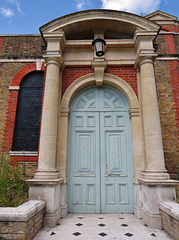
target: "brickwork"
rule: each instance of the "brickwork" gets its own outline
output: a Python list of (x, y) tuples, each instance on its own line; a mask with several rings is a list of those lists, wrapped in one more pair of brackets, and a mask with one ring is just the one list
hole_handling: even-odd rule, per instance
[(29, 240), (33, 239), (42, 227), (43, 225), (44, 209), (41, 210), (41, 211), (36, 214), (30, 219), (26, 222), (24, 221), (18, 222), (20, 221), (12, 221), (4, 222), (6, 221), (0, 222), (0, 239), (7, 240), (15, 239), (20, 240)]
[(167, 61), (156, 61), (155, 64), (156, 84), (157, 88), (158, 100), (160, 115), (162, 134), (164, 152), (166, 167), (169, 172), (170, 173), (172, 178), (176, 179), (178, 178), (177, 173), (178, 175), (177, 164), (178, 166), (179, 152), (178, 150), (179, 144), (177, 128), (177, 121), (176, 116), (174, 99), (172, 86), (170, 72), (169, 68), (168, 63)]
[(0, 50), (0, 58), (14, 59), (23, 58), (29, 59), (34, 58), (42, 58), (42, 54), (41, 45), (43, 45), (43, 41), (40, 35), (38, 36), (27, 36), (20, 35), (22, 36), (3, 36), (3, 37)]
[(179, 135), (179, 68), (178, 61), (168, 61), (168, 63), (171, 79), (173, 89), (173, 93), (175, 104), (176, 119), (178, 123), (178, 137)]
[(162, 25), (162, 26), (167, 28), (174, 32), (179, 32), (179, 25), (167, 24), (166, 24)]
[[(162, 130), (162, 134), (166, 167), (170, 174), (172, 179), (179, 179), (179, 126), (179, 66), (178, 61), (173, 60), (167, 61), (156, 61), (155, 66), (156, 81), (159, 107), (161, 123)], [(162, 35), (157, 36), (156, 42), (158, 45), (157, 53), (158, 51), (159, 56), (170, 57), (174, 57), (179, 51), (179, 39), (178, 35), (170, 34)], [(165, 25), (161, 28), (171, 32), (177, 32), (179, 30), (177, 26), (171, 25)]]
[(23, 162), (19, 161), (18, 164), (19, 165), (24, 167), (25, 164), (25, 177), (26, 181), (28, 179), (32, 179), (34, 176), (35, 172), (37, 168), (37, 159), (36, 157), (36, 161), (31, 161), (29, 156), (25, 162)]
[(165, 40), (165, 35), (158, 35), (155, 41), (156, 44), (158, 44), (157, 52), (160, 54), (166, 54), (167, 52), (167, 50)]
[(121, 78), (129, 84), (133, 89), (137, 96), (137, 77), (136, 70), (132, 67), (117, 67), (113, 66), (115, 67), (108, 67), (106, 71), (106, 73), (109, 73), (117, 76)]
[[(137, 79), (136, 70), (132, 67), (108, 67), (106, 71), (104, 72), (109, 73), (110, 73), (119, 77), (126, 81), (133, 89), (137, 95)], [(72, 83), (77, 79), (82, 76), (93, 72), (91, 68), (75, 68), (69, 67), (71, 68), (65, 68), (63, 75), (62, 86), (62, 95), (63, 95), (65, 91), (70, 85)]]
[(174, 35), (175, 47), (176, 53), (179, 54), (179, 35)]
[(66, 67), (63, 73), (62, 82), (62, 97), (63, 95), (66, 90), (71, 84), (72, 83), (77, 79), (87, 74), (92, 73), (93, 73), (93, 70), (91, 68), (87, 67), (78, 67), (80, 68), (74, 67)]
[(169, 54), (175, 54), (176, 52), (175, 48), (175, 44), (173, 35), (165, 35), (165, 40), (167, 52)]
[[(0, 68), (2, 72), (3, 73), (1, 77), (2, 81), (0, 82), (0, 86), (2, 90), (1, 91), (1, 101), (2, 103), (0, 109), (0, 113), (1, 119), (0, 124), (0, 140), (1, 146), (0, 151), (7, 151), (11, 150), (15, 123), (17, 103), (18, 97), (18, 92), (17, 90), (13, 90), (9, 91), (9, 86), (19, 86), (22, 79), (26, 74), (32, 71), (36, 70), (36, 63), (28, 64), (10, 63), (4, 63), (2, 68)], [(19, 156), (14, 156), (16, 157), (12, 157), (12, 162), (26, 162), (25, 167), (26, 175), (26, 179), (32, 178), (34, 175), (35, 171), (37, 167), (38, 157), (36, 156), (25, 156), (27, 157)], [(8, 71), (11, 73), (11, 77), (10, 79), (10, 75), (8, 79)], [(12, 74), (11, 72), (11, 66), (13, 66), (12, 71), (13, 69)], [(44, 70), (44, 64), (41, 69)]]
[(3, 143), (4, 143), (3, 138), (5, 128), (6, 114), (8, 105), (9, 91), (9, 87), (14, 77), (20, 69), (29, 64), (27, 63), (0, 63), (0, 150)]

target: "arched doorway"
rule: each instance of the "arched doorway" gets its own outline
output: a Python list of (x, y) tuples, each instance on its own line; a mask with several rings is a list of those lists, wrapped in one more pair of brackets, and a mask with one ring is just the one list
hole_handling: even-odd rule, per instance
[(131, 146), (131, 138), (129, 114), (129, 106), (127, 101), (123, 94), (114, 88), (105, 85), (101, 87), (92, 86), (80, 91), (72, 101), (70, 109), (71, 110), (69, 126), (68, 177), (68, 194), (67, 199), (69, 207), (69, 212), (88, 213), (132, 213), (134, 201), (133, 186), (133, 168)]

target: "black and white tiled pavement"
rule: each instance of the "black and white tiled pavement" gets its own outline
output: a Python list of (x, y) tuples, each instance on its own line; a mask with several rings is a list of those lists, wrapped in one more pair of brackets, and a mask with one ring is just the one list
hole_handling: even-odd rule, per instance
[(70, 214), (65, 218), (61, 219), (55, 228), (46, 228), (42, 229), (39, 233), (33, 240), (74, 240), (72, 239), (81, 240), (96, 240), (100, 239), (109, 240), (172, 240), (163, 230), (155, 229), (150, 229), (142, 220), (138, 219), (132, 214)]

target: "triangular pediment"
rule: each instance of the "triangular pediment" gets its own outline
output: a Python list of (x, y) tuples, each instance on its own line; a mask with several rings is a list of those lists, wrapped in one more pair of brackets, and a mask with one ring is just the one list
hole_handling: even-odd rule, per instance
[(177, 17), (173, 15), (163, 12), (159, 10), (156, 11), (145, 16), (145, 18), (146, 18), (153, 21), (176, 21), (177, 19)]

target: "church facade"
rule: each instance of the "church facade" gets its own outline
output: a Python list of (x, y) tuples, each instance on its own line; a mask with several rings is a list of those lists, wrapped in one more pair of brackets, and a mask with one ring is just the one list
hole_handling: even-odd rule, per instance
[(129, 13), (109, 10), (88, 10), (67, 15), (54, 20), (40, 27), (40, 35), (0, 35), (0, 51), (1, 105), (0, 112), (1, 120), (0, 135), (1, 151), (8, 151), (14, 162), (25, 165), (29, 188), (29, 199), (43, 199), (46, 203), (45, 226), (55, 226), (60, 217), (65, 217), (68, 212), (83, 213), (134, 213), (138, 218), (142, 218), (151, 227), (161, 227), (161, 219), (158, 204), (165, 201), (176, 201), (175, 189), (178, 183), (179, 173), (179, 71), (178, 63), (179, 51), (179, 23), (176, 17), (164, 12), (158, 11), (143, 17)]

